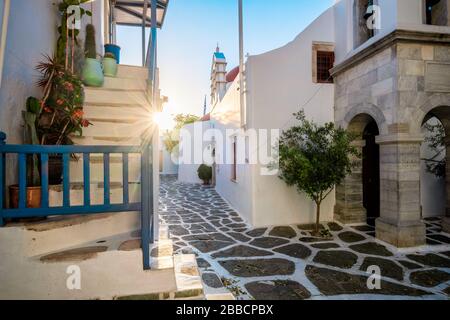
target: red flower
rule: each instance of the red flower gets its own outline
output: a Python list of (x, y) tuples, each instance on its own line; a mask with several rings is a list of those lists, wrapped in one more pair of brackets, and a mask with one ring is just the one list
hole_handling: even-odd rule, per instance
[(50, 107), (46, 106), (44, 108), (44, 112), (49, 113), (51, 113), (53, 111)]
[(73, 84), (69, 82), (65, 82), (64, 84), (64, 88), (65, 86), (66, 90), (71, 91), (75, 90), (74, 89), (74, 88)]
[(56, 101), (57, 105), (61, 106), (66, 102), (62, 99), (59, 99)]
[(84, 119), (81, 121), (81, 125), (86, 128), (87, 127), (91, 124), (90, 123), (88, 120)]
[(75, 111), (73, 115), (73, 118), (79, 120), (81, 120), (84, 114), (85, 113), (81, 110), (79, 109)]

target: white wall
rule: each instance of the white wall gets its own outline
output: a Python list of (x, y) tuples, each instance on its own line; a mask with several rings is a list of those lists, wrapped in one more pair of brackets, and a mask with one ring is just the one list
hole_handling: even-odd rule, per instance
[[(312, 74), (312, 42), (321, 42), (334, 43), (334, 9), (329, 9), (315, 21), (292, 42), (283, 47), (261, 55), (249, 57), (246, 66), (248, 127), (258, 129), (287, 129), (295, 124), (292, 114), (303, 107), (308, 118), (321, 123), (333, 121), (334, 85), (313, 83)], [(305, 195), (300, 195), (295, 188), (290, 188), (276, 176), (261, 176), (262, 165), (238, 165), (237, 182), (231, 181), (231, 165), (218, 166), (217, 175), (217, 191), (249, 222), (256, 227), (314, 222), (315, 206)], [(224, 98), (215, 108), (212, 117), (215, 127), (223, 132), (228, 128), (238, 128), (240, 123), (238, 82), (237, 78)], [(334, 195), (331, 195), (323, 205), (322, 212), (322, 220), (331, 221), (333, 217)], [(227, 137), (227, 144), (232, 143)]]
[[(0, 90), (0, 131), (7, 133), (7, 144), (23, 143), (22, 117), (21, 113), (24, 109), (27, 96), (41, 96), (41, 90), (35, 85), (39, 75), (35, 70), (37, 63), (42, 60), (42, 54), (52, 54), (56, 45), (57, 33), (56, 26), (58, 21), (55, 7), (52, 5), (53, 1), (43, 0), (12, 0), (11, 5), (3, 68), (2, 80)], [(13, 162), (8, 160), (7, 184), (16, 183), (17, 175), (12, 166)]]
[[(12, 144), (17, 143), (22, 143), (23, 134), (22, 129), (23, 122), (21, 113), (24, 109), (27, 96), (35, 96), (39, 98), (42, 96), (42, 90), (35, 85), (40, 75), (35, 70), (36, 65), (43, 59), (43, 54), (54, 55), (58, 35), (57, 31), (60, 21), (54, 1), (46, 0), (12, 0), (11, 5), (1, 85), (0, 90), (0, 131), (4, 131), (8, 135), (7, 142)], [(94, 23), (97, 27), (98, 47), (102, 46), (102, 33), (103, 28), (101, 24), (102, 18), (103, 0), (99, 0), (93, 3), (95, 16), (93, 18)], [(9, 170), (8, 181), (14, 182), (16, 178), (13, 170)], [(80, 35), (80, 40), (85, 36)], [(89, 21), (85, 17), (84, 22)]]
[(161, 137), (160, 142), (160, 152), (162, 152), (162, 170), (161, 174), (167, 175), (171, 175), (178, 174), (178, 162), (177, 158), (178, 150), (178, 145), (173, 151), (173, 156), (166, 148), (164, 142), (164, 137)]
[[(312, 43), (316, 42), (335, 43), (334, 26), (334, 9), (332, 8), (324, 13), (299, 35), (295, 40), (284, 47), (259, 56), (249, 57), (251, 85), (248, 89), (251, 97), (251, 105), (250, 122), (252, 127), (259, 129), (278, 129), (285, 130), (296, 124), (293, 114), (303, 108), (307, 117), (319, 123), (332, 122), (334, 118), (333, 108), (334, 102), (334, 86), (330, 84), (315, 84), (312, 80)], [(278, 224), (309, 223), (314, 221), (315, 213), (315, 204), (304, 195), (300, 195), (295, 188), (289, 187), (276, 176), (262, 176), (259, 172), (261, 168), (256, 165), (253, 169), (253, 196), (254, 200), (253, 215), (253, 225), (260, 226)], [(324, 202), (322, 210), (322, 220), (329, 221), (333, 220), (334, 193)]]
[(205, 131), (209, 129), (212, 123), (208, 122), (198, 122), (184, 126), (180, 131), (180, 143), (179, 154), (180, 156), (178, 168), (178, 181), (185, 183), (204, 183), (198, 177), (197, 171), (199, 167), (203, 162), (202, 158), (195, 157), (195, 147), (198, 150), (204, 150), (208, 145), (208, 143), (202, 141), (202, 137)]
[(57, 21), (56, 8), (52, 5), (53, 1), (43, 0), (13, 0), (11, 6), (3, 73), (3, 79), (0, 91), (0, 130), (8, 134), (8, 143), (22, 143), (22, 132), (21, 127), (22, 123), (21, 112), (24, 108), (26, 99), (30, 95), (40, 96), (41, 90), (35, 86), (39, 75), (35, 70), (36, 65), (42, 58), (42, 54), (52, 54), (56, 45), (57, 33), (56, 27)]
[(232, 181), (232, 166), (230, 162), (226, 162), (227, 156), (231, 156), (231, 146), (233, 142), (233, 138), (226, 135), (226, 130), (237, 130), (240, 126), (240, 98), (238, 89), (239, 87), (239, 78), (236, 78), (234, 82), (230, 85), (226, 94), (223, 99), (216, 107), (211, 115), (214, 128), (221, 132), (223, 137), (223, 146), (222, 150), (216, 149), (217, 156), (224, 159), (224, 164), (217, 164), (216, 169), (216, 189), (219, 194), (228, 201), (231, 206), (248, 222), (252, 223), (253, 219), (253, 213), (252, 209), (253, 205), (251, 165), (241, 164), (237, 165), (237, 177), (236, 181)]

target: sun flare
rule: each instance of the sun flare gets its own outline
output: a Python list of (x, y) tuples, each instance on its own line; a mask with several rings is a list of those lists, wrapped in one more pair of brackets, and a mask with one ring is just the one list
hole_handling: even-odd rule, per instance
[(158, 112), (153, 114), (153, 121), (158, 125), (160, 130), (170, 130), (174, 128), (175, 124), (174, 120), (172, 115), (166, 111), (162, 111), (164, 112)]

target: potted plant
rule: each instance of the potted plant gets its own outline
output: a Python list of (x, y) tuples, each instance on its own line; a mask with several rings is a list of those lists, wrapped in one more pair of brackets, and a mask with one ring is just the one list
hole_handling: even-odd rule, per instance
[[(75, 134), (82, 135), (83, 128), (91, 125), (83, 116), (84, 91), (81, 80), (69, 70), (65, 70), (63, 66), (59, 65), (54, 58), (47, 57), (46, 61), (40, 63), (37, 68), (41, 72), (42, 76), (38, 84), (44, 89), (44, 97), (40, 102), (40, 109), (38, 121), (37, 132), (39, 139), (39, 143), (43, 145), (73, 145), (71, 137)], [(49, 155), (49, 185), (55, 185), (61, 184), (63, 167), (61, 154)]]
[[(27, 170), (26, 193), (26, 208), (39, 208), (41, 204), (41, 184), (39, 170), (39, 162), (37, 154), (27, 155)], [(37, 129), (38, 118), (40, 111), (40, 104), (39, 100), (33, 97), (28, 97), (26, 105), (26, 111), (23, 112), (24, 128), (24, 139), (25, 143), (35, 145), (39, 144)], [(19, 185), (13, 185), (9, 187), (10, 205), (11, 208), (19, 208)]]
[(88, 86), (97, 87), (103, 86), (104, 80), (104, 76), (101, 63), (97, 58), (96, 46), (95, 33), (95, 26), (89, 23), (86, 27), (85, 52), (86, 52), (85, 61), (82, 74), (84, 84)]
[(117, 62), (113, 53), (108, 52), (108, 53), (105, 54), (103, 58), (103, 71), (105, 76), (110, 77), (114, 77), (116, 76), (118, 71), (118, 67)]
[(209, 185), (211, 181), (212, 177), (212, 167), (202, 164), (198, 169), (198, 176), (204, 183), (204, 185)]
[(112, 53), (114, 56), (116, 60), (117, 64), (120, 64), (120, 59), (121, 47), (114, 44), (105, 44), (104, 46), (105, 50), (105, 54), (108, 53)]

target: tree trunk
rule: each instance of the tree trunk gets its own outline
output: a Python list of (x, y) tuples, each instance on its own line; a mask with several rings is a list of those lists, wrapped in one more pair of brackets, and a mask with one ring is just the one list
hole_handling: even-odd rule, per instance
[(320, 202), (316, 202), (316, 223), (315, 230), (316, 234), (319, 234), (320, 222), (320, 213), (321, 209), (320, 211), (321, 204)]

